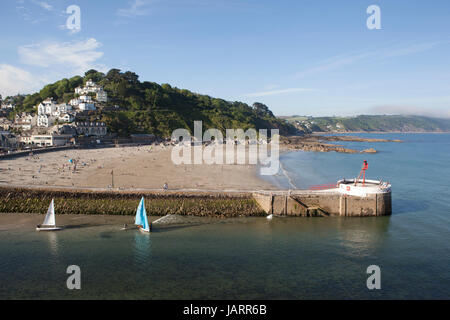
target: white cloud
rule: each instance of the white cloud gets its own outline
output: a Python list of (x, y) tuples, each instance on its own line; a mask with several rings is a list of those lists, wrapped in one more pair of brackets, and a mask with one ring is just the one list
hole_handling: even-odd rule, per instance
[(52, 11), (53, 10), (53, 6), (44, 1), (39, 1), (33, 0), (32, 2), (48, 11)]
[(284, 94), (288, 93), (303, 92), (309, 92), (314, 91), (313, 89), (303, 88), (287, 88), (289, 89), (284, 89), (268, 91), (253, 93), (243, 95), (246, 97), (258, 97), (267, 96)]
[(44, 79), (37, 77), (33, 76), (30, 72), (7, 64), (0, 64), (0, 93), (4, 97), (21, 93), (29, 93), (40, 88), (44, 83)]
[(101, 44), (95, 39), (92, 38), (81, 41), (42, 43), (18, 47), (19, 58), (23, 64), (34, 66), (32, 73), (24, 69), (7, 64), (0, 64), (0, 92), (3, 96), (12, 95), (19, 93), (31, 93), (41, 89), (46, 84), (60, 79), (64, 77), (71, 77), (76, 74), (83, 75), (88, 69), (95, 69), (106, 73), (107, 69), (104, 65), (98, 63), (98, 60), (103, 57), (103, 52), (99, 51)]
[(96, 69), (100, 71), (105, 71), (105, 66), (98, 64), (96, 61), (103, 57), (103, 52), (97, 50), (102, 46), (100, 42), (93, 38), (82, 41), (60, 42), (35, 44), (26, 46), (21, 46), (18, 50), (20, 57), (22, 63), (45, 68), (51, 67), (53, 72), (59, 67), (63, 68), (67, 71), (79, 73), (83, 73), (89, 69)]
[(148, 7), (153, 1), (147, 0), (134, 0), (129, 3), (130, 7), (125, 9), (118, 9), (117, 14), (120, 16), (125, 17), (129, 17), (144, 16), (149, 14)]

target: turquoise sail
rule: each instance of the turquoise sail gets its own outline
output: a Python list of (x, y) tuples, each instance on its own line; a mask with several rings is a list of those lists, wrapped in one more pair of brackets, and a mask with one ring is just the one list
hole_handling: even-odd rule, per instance
[(145, 207), (144, 197), (143, 196), (136, 212), (135, 225), (142, 226), (142, 228), (143, 230), (149, 232), (150, 230), (147, 215)]
[(135, 225), (137, 225), (142, 226), (143, 224), (142, 213), (142, 209), (143, 207), (145, 211), (144, 198), (142, 198), (140, 203), (138, 207), (136, 212)]
[(142, 217), (141, 217), (143, 224), (142, 222), (142, 226), (143, 230), (149, 232), (150, 230), (147, 215), (144, 203), (142, 206)]

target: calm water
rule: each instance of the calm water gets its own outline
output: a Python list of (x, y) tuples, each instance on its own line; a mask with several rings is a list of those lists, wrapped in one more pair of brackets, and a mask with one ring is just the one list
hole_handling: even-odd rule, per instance
[[(149, 236), (135, 231), (119, 231), (119, 225), (88, 226), (64, 230), (58, 233), (36, 233), (30, 228), (0, 228), (0, 299), (80, 298), (85, 299), (123, 298), (136, 299), (406, 299), (426, 298), (448, 299), (450, 295), (450, 182), (450, 134), (391, 134), (372, 136), (401, 139), (406, 143), (340, 143), (360, 150), (373, 146), (381, 152), (373, 155), (351, 155), (331, 153), (290, 153), (282, 156), (283, 167), (298, 187), (334, 182), (341, 177), (351, 178), (358, 174), (363, 159), (369, 160), (369, 177), (389, 180), (393, 185), (393, 215), (389, 217), (367, 218), (279, 218), (269, 222), (263, 218), (238, 219), (174, 228), (160, 228)], [(80, 265), (82, 272), (82, 290), (73, 292), (66, 289), (66, 267), (73, 264)], [(380, 265), (382, 290), (370, 292), (366, 287), (367, 267), (373, 264)], [(279, 175), (278, 184), (286, 184), (286, 180)]]

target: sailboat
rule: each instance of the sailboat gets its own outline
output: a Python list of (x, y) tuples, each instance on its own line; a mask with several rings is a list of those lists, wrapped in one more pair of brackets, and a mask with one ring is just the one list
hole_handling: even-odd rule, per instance
[(149, 233), (151, 230), (151, 225), (149, 225), (149, 224), (145, 207), (144, 197), (142, 197), (141, 201), (137, 209), (136, 214), (135, 223), (139, 228), (141, 232), (144, 232)]
[(37, 231), (57, 231), (62, 229), (60, 227), (56, 227), (55, 220), (54, 200), (53, 198), (49, 207), (43, 223), (42, 225), (38, 225), (36, 228)]

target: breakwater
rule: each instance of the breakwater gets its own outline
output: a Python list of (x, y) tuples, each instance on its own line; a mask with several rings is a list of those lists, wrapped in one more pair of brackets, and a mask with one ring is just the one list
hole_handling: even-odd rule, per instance
[(57, 214), (126, 215), (134, 215), (141, 197), (145, 197), (147, 214), (155, 216), (163, 216), (169, 214), (174, 214), (190, 216), (226, 217), (251, 216), (265, 216), (265, 212), (258, 204), (251, 194), (247, 193), (197, 192), (175, 192), (169, 191), (165, 192), (153, 191), (112, 191), (79, 189), (49, 188), (42, 189), (36, 188), (24, 188), (0, 187), (0, 213), (46, 213), (50, 200), (55, 198), (55, 209)]
[[(305, 217), (322, 216), (383, 216), (392, 214), (391, 193), (382, 191), (369, 193), (371, 189), (345, 185), (341, 189), (351, 188), (349, 192), (342, 192), (338, 189), (333, 189), (322, 191), (297, 190), (293, 191), (257, 191), (253, 192), (239, 191), (220, 192), (216, 191), (169, 191), (86, 189), (36, 187), (25, 188), (0, 186), (0, 213), (45, 213), (51, 199), (55, 199), (55, 209), (58, 214), (125, 215), (134, 215), (140, 198), (145, 196), (147, 214), (155, 216), (162, 216), (170, 214), (189, 216), (221, 217), (258, 216), (264, 216), (270, 214), (281, 216), (301, 216)], [(352, 188), (364, 190), (365, 194), (348, 194)]]

